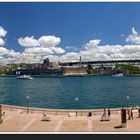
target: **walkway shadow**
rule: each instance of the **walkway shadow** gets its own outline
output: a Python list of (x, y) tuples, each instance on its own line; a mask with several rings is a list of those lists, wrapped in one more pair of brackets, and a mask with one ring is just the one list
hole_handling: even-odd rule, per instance
[(114, 126), (115, 129), (124, 128), (121, 126)]

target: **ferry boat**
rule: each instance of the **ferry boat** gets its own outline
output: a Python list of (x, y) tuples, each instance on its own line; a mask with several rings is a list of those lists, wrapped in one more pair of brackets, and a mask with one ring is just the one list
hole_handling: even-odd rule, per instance
[(29, 75), (20, 75), (22, 76), (18, 76), (17, 79), (25, 79), (30, 80), (34, 78)]

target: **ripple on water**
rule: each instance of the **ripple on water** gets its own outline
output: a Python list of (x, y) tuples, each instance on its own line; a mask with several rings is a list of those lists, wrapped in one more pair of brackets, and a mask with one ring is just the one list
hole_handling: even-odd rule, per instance
[[(80, 77), (50, 78), (36, 77), (32, 80), (17, 80), (16, 78), (12, 77), (1, 77), (0, 80), (0, 102), (4, 104), (9, 104), (26, 106), (27, 104), (26, 95), (30, 96), (29, 102), (31, 107), (32, 106), (37, 107), (54, 108), (73, 109), (77, 108), (82, 109), (101, 108), (110, 107), (108, 108), (115, 107), (120, 107), (127, 106), (129, 102), (129, 104), (134, 105), (139, 105), (140, 95), (140, 77), (129, 77), (117, 78), (110, 76), (93, 76), (91, 77)], [(77, 96), (79, 98), (79, 102), (77, 103), (76, 104), (74, 100)], [(130, 96), (130, 101), (128, 101), (127, 102), (126, 96)]]

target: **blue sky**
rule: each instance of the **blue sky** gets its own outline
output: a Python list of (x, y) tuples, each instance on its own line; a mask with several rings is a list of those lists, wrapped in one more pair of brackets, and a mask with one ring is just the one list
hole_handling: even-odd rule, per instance
[[(140, 31), (140, 2), (136, 3), (129, 2), (125, 3), (113, 2), (88, 2), (90, 3), (82, 2), (57, 2), (59, 3), (53, 2), (47, 2), (39, 3), (41, 2), (21, 3), (16, 2), (10, 3), (4, 3), (0, 2), (0, 25), (7, 33), (4, 37), (0, 37), (6, 42), (0, 46), (1, 47), (5, 48), (9, 51), (13, 50), (17, 53), (29, 52), (29, 50), (31, 54), (31, 46), (28, 46), (30, 41), (28, 42), (26, 39), (28, 45), (23, 44), (25, 37), (31, 38), (33, 36), (34, 39), (37, 40), (43, 36), (52, 36), (57, 37), (61, 40), (56, 41), (53, 47), (58, 47), (59, 49), (61, 53), (58, 52), (48, 53), (46, 55), (38, 54), (39, 59), (32, 56), (36, 59), (38, 59), (37, 62), (41, 61), (48, 55), (52, 55), (56, 57), (64, 55), (66, 58), (67, 53), (71, 53), (75, 55), (76, 59), (80, 55), (80, 51), (87, 51), (86, 46), (89, 45), (88, 43), (92, 44), (92, 50), (95, 44), (99, 47), (109, 45), (110, 47), (118, 45), (126, 47), (128, 44), (133, 50), (136, 50), (135, 55), (139, 48), (140, 42), (136, 41), (140, 39), (139, 33)], [(4, 60), (8, 57), (8, 53), (0, 56), (4, 58), (3, 62), (11, 62)], [(109, 56), (113, 52), (108, 52), (103, 54), (109, 55), (106, 57), (113, 59), (113, 56)], [(23, 39), (21, 43), (18, 42), (19, 37)], [(12, 62), (16, 61), (17, 57), (13, 59), (11, 55)], [(131, 31), (134, 26), (134, 32)], [(130, 35), (134, 35), (131, 39)], [(43, 45), (47, 48), (49, 46)], [(137, 34), (133, 33), (137, 31)], [(35, 45), (33, 47), (39, 47)], [(36, 52), (35, 48), (34, 48), (34, 52)], [(99, 51), (94, 49), (93, 51)], [(127, 41), (125, 40), (130, 37)], [(99, 42), (96, 40), (101, 40)], [(54, 48), (53, 51), (57, 49)], [(92, 54), (90, 54), (92, 58)], [(97, 54), (93, 54), (95, 56)], [(61, 49), (65, 51), (60, 50)], [(124, 56), (121, 57), (124, 58)], [(87, 59), (87, 57), (84, 58)]]

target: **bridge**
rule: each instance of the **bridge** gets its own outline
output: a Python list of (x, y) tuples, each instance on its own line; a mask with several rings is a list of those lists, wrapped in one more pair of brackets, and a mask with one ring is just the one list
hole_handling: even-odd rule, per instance
[(72, 62), (63, 62), (58, 64), (61, 66), (73, 66), (86, 65), (101, 66), (115, 66), (117, 64), (127, 64), (136, 65), (140, 65), (140, 59), (130, 60), (109, 60), (97, 61), (93, 61), (81, 62), (81, 58), (80, 61)]

